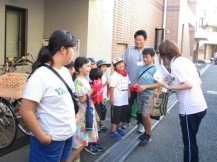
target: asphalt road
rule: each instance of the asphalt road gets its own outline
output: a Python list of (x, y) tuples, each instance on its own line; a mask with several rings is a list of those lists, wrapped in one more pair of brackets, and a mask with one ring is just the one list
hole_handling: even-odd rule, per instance
[[(183, 149), (181, 133), (178, 114), (178, 106), (176, 105), (157, 127), (153, 130), (152, 135), (152, 141), (146, 146), (137, 146), (126, 159), (125, 162), (146, 162), (144, 161), (153, 162), (179, 162), (183, 161), (183, 156), (182, 149)], [(203, 74), (201, 78), (203, 83), (202, 88), (204, 95), (208, 105), (207, 113), (202, 121), (197, 137), (199, 152), (200, 162), (217, 162), (217, 123), (217, 78), (217, 65), (211, 65), (207, 71)]]

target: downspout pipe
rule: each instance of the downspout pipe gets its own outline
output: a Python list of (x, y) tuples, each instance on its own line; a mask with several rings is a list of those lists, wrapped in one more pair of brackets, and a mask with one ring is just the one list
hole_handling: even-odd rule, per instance
[(166, 31), (165, 33), (166, 29), (166, 20), (167, 6), (167, 0), (164, 0), (164, 7), (163, 20), (163, 24), (164, 34), (164, 38), (163, 38), (165, 41), (165, 35)]

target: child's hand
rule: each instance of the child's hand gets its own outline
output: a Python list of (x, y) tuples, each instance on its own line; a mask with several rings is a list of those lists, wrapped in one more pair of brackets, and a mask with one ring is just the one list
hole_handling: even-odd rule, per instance
[(104, 88), (106, 86), (110, 84), (109, 83), (107, 80), (103, 85)]
[(39, 139), (40, 143), (43, 145), (49, 145), (52, 141), (51, 137), (48, 135), (44, 134), (44, 136)]
[(110, 98), (110, 101), (111, 107), (114, 103), (114, 99)]
[(140, 85), (137, 89), (137, 93), (141, 93), (145, 90), (147, 89), (146, 85)]
[(131, 95), (131, 91), (129, 91), (128, 94), (128, 100), (129, 100)]
[(167, 89), (171, 90), (170, 89), (170, 86), (166, 83), (168, 82), (163, 81), (162, 83), (160, 82), (157, 83), (159, 84)]

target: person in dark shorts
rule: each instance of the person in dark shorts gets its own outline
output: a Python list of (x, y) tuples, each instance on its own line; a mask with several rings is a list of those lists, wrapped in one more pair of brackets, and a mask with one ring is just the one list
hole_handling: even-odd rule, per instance
[(103, 98), (101, 103), (102, 117), (99, 123), (99, 130), (105, 132), (109, 129), (104, 126), (102, 121), (106, 119), (105, 118), (107, 110), (106, 104), (108, 97), (109, 90), (108, 92), (108, 90), (109, 86), (108, 79), (106, 75), (107, 73), (107, 69), (112, 65), (105, 60), (103, 59), (97, 61), (97, 67), (101, 70), (103, 74), (102, 78), (103, 90)]
[(123, 135), (125, 135), (125, 131), (119, 127), (120, 122), (126, 122), (126, 110), (128, 106), (128, 101), (130, 94), (129, 87), (130, 81), (127, 73), (125, 70), (125, 65), (122, 59), (118, 57), (113, 60), (113, 64), (115, 71), (111, 76), (110, 85), (110, 93), (111, 113), (111, 129), (109, 133), (108, 132), (108, 136), (117, 140), (121, 140)]
[(157, 87), (159, 87), (159, 84), (155, 81), (153, 76), (157, 70), (153, 62), (154, 61), (155, 51), (153, 48), (145, 48), (142, 53), (143, 54), (143, 58), (145, 65), (141, 66), (138, 70), (137, 76), (138, 84), (139, 86), (137, 91), (138, 93), (137, 98), (138, 108), (138, 112), (142, 114), (142, 121), (145, 131), (145, 133), (139, 136), (140, 141), (139, 145), (144, 146), (148, 144), (151, 140), (151, 119), (149, 114), (148, 113), (148, 107), (149, 97), (151, 92), (155, 92)]
[[(90, 84), (91, 84), (91, 85), (95, 90), (93, 94), (92, 95), (92, 99), (94, 103), (94, 105), (100, 120), (102, 119), (101, 104), (101, 103), (103, 96), (103, 88), (102, 81), (101, 79), (103, 74), (101, 70), (98, 68), (93, 68), (95, 69), (91, 69), (90, 74), (89, 76), (92, 81)], [(96, 84), (98, 85), (95, 85)]]

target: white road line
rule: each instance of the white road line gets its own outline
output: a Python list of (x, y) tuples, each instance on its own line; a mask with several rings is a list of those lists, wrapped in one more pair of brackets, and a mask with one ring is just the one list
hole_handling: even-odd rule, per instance
[(202, 69), (200, 71), (200, 75), (203, 75), (207, 69), (212, 65), (209, 64), (207, 65)]
[(213, 94), (217, 95), (217, 91), (208, 91), (207, 89), (207, 93), (212, 94)]

